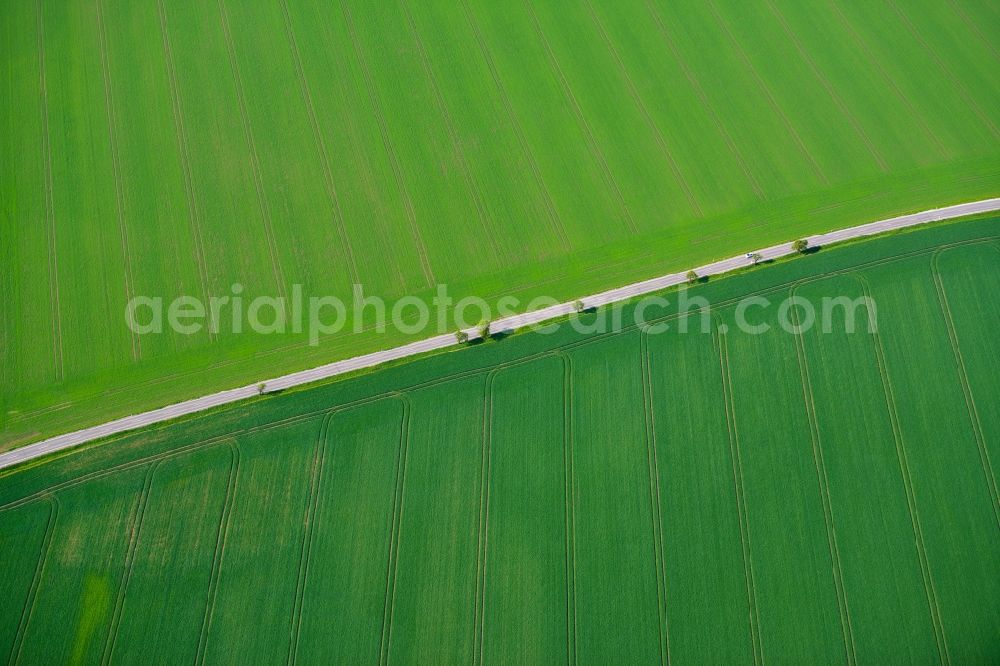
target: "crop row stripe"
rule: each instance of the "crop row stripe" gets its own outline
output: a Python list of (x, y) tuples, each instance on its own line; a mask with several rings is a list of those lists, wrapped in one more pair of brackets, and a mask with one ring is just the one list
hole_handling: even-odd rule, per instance
[(829, 180), (814, 157), (809, 150), (800, 134), (776, 99), (773, 92), (749, 57), (742, 45), (732, 32), (727, 21), (720, 13), (713, 0), (706, 0), (706, 5), (711, 11), (717, 23), (723, 30), (745, 68), (753, 77), (758, 87), (765, 96), (771, 109), (782, 121), (791, 136), (803, 155), (810, 163), (815, 174), (824, 185), (829, 185)]
[(321, 161), (327, 193), (334, 210), (334, 223), (342, 246), (347, 255), (353, 284), (361, 284), (354, 252), (347, 230), (325, 142), (320, 129), (310, 88), (303, 65), (288, 6), (287, 0), (281, 0), (280, 3), (285, 24), (286, 32), (294, 62), (297, 76), (313, 134), (313, 138), (318, 150)]
[(489, 499), (490, 489), (493, 397), (492, 393), (494, 378), (501, 368), (497, 367), (488, 373), (485, 382), (483, 407), (481, 468), (479, 510), (479, 521), (477, 555), (477, 573), (474, 618), (473, 665), (481, 665), (483, 661), (485, 616), (486, 575), (487, 564)]
[(612, 172), (605, 156), (599, 145), (591, 127), (567, 79), (543, 30), (536, 13), (529, 0), (524, 4), (530, 16), (538, 37), (541, 42), (548, 57), (549, 63), (573, 111), (580, 128), (584, 131), (591, 154), (600, 167), (607, 186), (609, 186), (616, 198), (629, 231), (635, 233), (637, 229), (633, 218), (621, 189)]
[(634, 102), (646, 122), (649, 129), (652, 133), (660, 151), (667, 161), (676, 182), (680, 185), (691, 208), (698, 217), (703, 217), (703, 211), (686, 178), (677, 163), (658, 124), (654, 120), (622, 58), (590, 0), (586, 0), (585, 5), (590, 18), (598, 30), (604, 43), (616, 64)]
[[(210, 289), (203, 237), (200, 226), (198, 204), (190, 162), (187, 136), (183, 118), (181, 93), (176, 74), (165, 8), (162, 0), (157, 0), (157, 5), (164, 59), (170, 85), (172, 113), (174, 122), (174, 131), (179, 160), (182, 168), (191, 234), (194, 242), (195, 257), (199, 275), (199, 283), (205, 303), (209, 300)], [(209, 337), (214, 340), (217, 334), (209, 328)]]
[(711, 116), (713, 124), (723, 139), (729, 151), (743, 172), (754, 193), (758, 197), (763, 197), (763, 191), (742, 153), (726, 126), (721, 120), (716, 109), (709, 99), (697, 76), (683, 56), (679, 52), (675, 43), (662, 18), (649, 0), (645, 0), (645, 5), (648, 12), (652, 17), (664, 42), (670, 51), (674, 61), (680, 66), (686, 78), (699, 100), (701, 107)]
[(161, 461), (157, 460), (151, 463), (144, 476), (143, 485), (136, 502), (135, 508), (130, 522), (129, 533), (121, 578), (117, 592), (101, 660), (102, 666), (110, 663), (116, 643), (126, 594), (131, 578), (137, 549), (146, 509), (155, 472)]
[[(135, 296), (135, 288), (126, 211), (125, 196), (120, 154), (120, 146), (115, 132), (118, 122), (115, 105), (107, 42), (108, 36), (104, 14), (103, 0), (97, 0), (95, 4), (105, 102), (109, 144), (115, 188), (117, 216), (124, 272), (126, 303)], [(133, 361), (141, 358), (141, 343), (138, 333), (130, 329)]]
[(771, 0), (764, 0), (770, 12), (774, 15), (786, 36), (795, 48), (801, 58), (807, 65), (816, 79), (834, 102), (841, 114), (845, 117), (864, 144), (882, 172), (886, 172), (888, 168), (884, 158), (855, 115), (802, 44), (795, 31), (791, 28), (782, 12), (776, 8)]
[(37, 593), (51, 547), (52, 539), (59, 513), (59, 500), (54, 494), (47, 497), (49, 505), (49, 512), (46, 523), (46, 529), (39, 550), (39, 555), (36, 566), (22, 610), (14, 640), (11, 650), (8, 663), (13, 665), (18, 662), (27, 628), (34, 611)]
[(728, 431), (729, 435), (730, 455), (733, 473), (734, 490), (742, 550), (747, 598), (749, 627), (752, 651), (755, 666), (761, 666), (764, 662), (763, 646), (760, 634), (760, 621), (754, 581), (754, 569), (752, 561), (750, 527), (744, 491), (742, 462), (740, 452), (738, 430), (735, 417), (735, 403), (733, 394), (732, 379), (729, 367), (728, 348), (726, 336), (720, 328), (721, 324), (717, 320), (717, 330), (712, 334), (717, 347)]
[(251, 168), (264, 230), (269, 252), (273, 275), (279, 293), (284, 294), (289, 293), (281, 267), (268, 204), (266, 196), (260, 160), (257, 152), (251, 119), (249, 115), (239, 63), (225, 4), (225, 0), (218, 0), (221, 22), (231, 67), (239, 109), (250, 158)]
[(567, 661), (570, 666), (577, 664), (577, 627), (576, 592), (575, 485), (572, 424), (573, 413), (572, 370), (572, 360), (569, 354), (560, 351), (555, 354), (562, 361), (564, 369), (563, 384), (564, 473), (565, 513), (566, 548), (565, 552), (566, 562), (565, 576), (566, 594)]
[(998, 527), (1000, 527), (1000, 494), (997, 487), (996, 478), (990, 458), (977, 407), (970, 383), (951, 309), (949, 304), (945, 287), (938, 266), (940, 252), (936, 252), (932, 257), (931, 271), (937, 294), (939, 308), (943, 319), (955, 360), (957, 373), (967, 409), (967, 413), (977, 445), (980, 459)]
[[(793, 336), (800, 375), (800, 384), (809, 425), (814, 465), (816, 470), (818, 486), (827, 534), (835, 587), (846, 656), (848, 664), (856, 664), (857, 654), (837, 538), (828, 478), (823, 455), (822, 444), (814, 396), (802, 333)], [(801, 330), (797, 309), (792, 308), (791, 312), (792, 320), (796, 330)], [(791, 296), (794, 297), (798, 285), (791, 288)]]
[[(927, 553), (908, 460), (905, 443), (902, 434), (894, 393), (880, 334), (876, 330), (872, 332), (873, 348), (883, 388), (883, 395), (891, 426), (909, 515), (914, 533), (916, 549), (935, 640), (939, 655), (939, 661), (943, 664), (950, 663), (946, 636), (944, 632), (936, 591)], [(857, 276), (862, 285), (866, 297), (871, 298), (870, 287), (863, 275)]]
[(386, 664), (390, 661), (392, 624), (396, 598), (398, 566), (405, 495), (405, 485), (410, 438), (411, 404), (408, 396), (402, 392), (393, 396), (401, 402), (403, 410), (401, 417), (399, 445), (397, 449), (396, 464), (396, 482), (394, 486), (394, 498), (389, 550), (387, 561), (387, 576), (379, 654), (380, 664)]
[(564, 250), (569, 250), (571, 246), (565, 228), (553, 201), (549, 188), (545, 182), (535, 155), (514, 110), (490, 50), (480, 30), (478, 23), (467, 0), (460, 0), (468, 21), (491, 75), (504, 107), (509, 124), (514, 131), (520, 145), (521, 151), (543, 196), (544, 203), (553, 231), (560, 241)]
[(434, 96), (437, 107), (445, 125), (456, 159), (474, 203), (482, 227), (491, 244), (494, 256), (502, 262), (509, 262), (511, 258), (508, 252), (502, 250), (498, 239), (498, 235), (478, 183), (473, 175), (463, 147), (456, 131), (454, 122), (431, 66), (420, 34), (406, 0), (400, 0), (400, 5), (418, 53), (424, 75)]
[(908, 17), (893, 0), (887, 0), (887, 2), (916, 41), (920, 43), (923, 50), (930, 55), (947, 80), (952, 82), (966, 103), (974, 112), (989, 130), (995, 139), (1000, 139), (1000, 131), (981, 107), (977, 100), (971, 95), (966, 87), (931, 46), (923, 37)]
[(667, 608), (667, 582), (662, 523), (662, 509), (659, 476), (659, 469), (657, 457), (651, 362), (649, 350), (648, 329), (639, 329), (641, 379), (643, 394), (643, 408), (649, 479), (650, 507), (651, 511), (654, 565), (657, 579), (659, 650), (662, 664), (671, 664), (670, 650), (669, 623)]
[(827, 4), (843, 27), (851, 35), (851, 39), (865, 57), (868, 66), (877, 71), (885, 87), (892, 90), (894, 94), (906, 108), (909, 117), (917, 122), (923, 131), (933, 142), (941, 155), (950, 156), (949, 152), (937, 134), (931, 130), (923, 113), (913, 102), (911, 98), (901, 90), (895, 78), (888, 73), (881, 59), (875, 55), (871, 46), (861, 35), (845, 14), (838, 1), (834, 0), (825, 0)]
[(50, 128), (49, 119), (47, 86), (44, 29), (43, 0), (36, 0), (37, 34), (39, 57), (40, 87), (40, 102), (43, 125), (42, 140), (42, 155), (45, 166), (45, 206), (48, 234), (48, 266), (49, 278), (51, 330), (53, 338), (53, 345), (56, 379), (61, 382), (65, 375), (62, 342), (57, 241)]
[(435, 278), (418, 224), (415, 209), (407, 187), (405, 178), (389, 133), (389, 129), (364, 51), (357, 36), (352, 13), (349, 7), (349, 3), (342, 0), (341, 6), (358, 63), (361, 69), (372, 110), (377, 120), (382, 140), (386, 151), (405, 206), (412, 240), (419, 256), (427, 287), (434, 286)]

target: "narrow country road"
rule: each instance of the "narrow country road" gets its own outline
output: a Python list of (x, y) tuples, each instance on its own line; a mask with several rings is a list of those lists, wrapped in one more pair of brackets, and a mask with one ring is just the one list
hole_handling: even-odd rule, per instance
[[(260, 381), (250, 385), (220, 392), (119, 419), (31, 444), (0, 455), (0, 470), (55, 452), (88, 442), (256, 396)], [(386, 350), (355, 357), (264, 381), (269, 392), (302, 385), (429, 351), (446, 348), (457, 344), (454, 334), (448, 333)], [(810, 246), (826, 246), (834, 243), (941, 220), (1000, 210), (1000, 198), (993, 198), (905, 215), (808, 237)], [(684, 270), (581, 298), (587, 307), (597, 307), (660, 291), (687, 281)], [(573, 313), (574, 305), (570, 302), (494, 321), (492, 327), (496, 330), (516, 329)], [(694, 268), (695, 272), (702, 277), (721, 274), (747, 266), (748, 260), (744, 254)], [(789, 242), (756, 251), (765, 261), (795, 253)], [(475, 330), (469, 329), (470, 336), (479, 335)]]

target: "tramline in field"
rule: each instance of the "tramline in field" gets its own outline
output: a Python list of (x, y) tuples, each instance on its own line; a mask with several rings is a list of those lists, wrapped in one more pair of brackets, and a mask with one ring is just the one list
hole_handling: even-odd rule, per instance
[[(692, 292), (710, 302), (710, 327), (682, 329), (674, 306), (648, 312), (647, 326), (584, 335), (565, 326), (552, 335), (526, 333), (339, 382), (275, 396), (68, 452), (0, 473), (0, 594), (0, 651), (17, 663), (81, 661), (195, 661), (628, 663), (989, 661), (997, 652), (1000, 521), (995, 466), (1000, 457), (999, 372), (993, 332), (1000, 323), (998, 218), (952, 223), (835, 248), (696, 287)], [(830, 328), (788, 334), (779, 309), (756, 305), (751, 321), (771, 328), (759, 334), (745, 330), (737, 311), (749, 296), (780, 302), (791, 295), (815, 303), (827, 297), (870, 298), (878, 308), (858, 310), (853, 334), (842, 309)]]
[(995, 30), (1000, 18), (992, 3), (878, 0), (866, 3), (595, 1), (577, 3), (277, 0), (265, 3), (97, 0), (5, 2), (0, 13), (0, 56), (4, 85), (0, 111), (0, 205), (4, 304), (0, 448), (10, 448), (94, 423), (413, 340), (401, 331), (346, 333), (311, 348), (303, 335), (243, 336), (225, 328), (217, 333), (136, 335), (121, 323), (131, 297), (222, 296), (238, 283), (246, 296), (286, 297), (298, 284), (307, 295), (350, 297), (354, 283), (390, 301), (409, 295), (430, 297), (438, 283), (449, 284), (455, 297), (550, 296), (563, 301), (793, 238), (909, 212), (994, 196), (1000, 171), (1000, 73)]

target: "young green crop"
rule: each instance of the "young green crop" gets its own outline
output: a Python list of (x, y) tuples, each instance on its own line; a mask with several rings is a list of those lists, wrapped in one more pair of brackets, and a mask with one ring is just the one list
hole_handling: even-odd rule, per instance
[[(997, 310), (982, 300), (998, 279), (998, 219), (992, 218), (932, 228), (830, 249), (696, 287), (713, 306), (707, 331), (692, 316), (685, 333), (670, 306), (651, 323), (672, 325), (667, 331), (632, 326), (610, 333), (523, 334), (309, 389), (282, 394), (89, 446), (0, 473), (0, 540), (7, 564), (0, 578), (10, 602), (0, 609), (0, 650), (30, 662), (142, 658), (411, 661), (603, 661), (624, 653), (633, 661), (876, 661), (900, 655), (927, 662), (948, 654), (968, 662), (990, 656), (999, 596), (993, 440), (996, 362), (988, 350)], [(737, 310), (741, 297), (820, 299), (868, 294), (878, 303), (848, 334), (843, 310), (832, 316), (829, 332), (813, 328), (799, 337), (782, 330), (777, 309), (758, 310), (754, 321), (773, 325), (762, 335), (739, 329)]]
[(730, 0), (679, 4), (634, 0), (580, 5), (396, 0), (375, 7), (354, 0), (195, 4), (167, 0), (138, 5), (102, 0), (84, 6), (6, 1), (0, 16), (0, 61), (10, 65), (0, 111), (0, 218), (3, 226), (4, 354), (1, 449), (120, 416), (428, 336), (345, 332), (310, 348), (304, 335), (240, 335), (225, 323), (218, 333), (133, 335), (122, 322), (130, 297), (225, 296), (238, 283), (245, 297), (285, 295), (297, 284), (310, 296), (350, 297), (355, 282), (390, 301), (407, 295), (430, 296), (436, 283), (448, 283), (454, 296), (551, 296), (562, 301), (807, 235), (903, 213), (995, 195), (1000, 166), (999, 68), (986, 30), (997, 18), (988, 5), (963, 1), (946, 10), (932, 2), (810, 6), (783, 0), (752, 6)]

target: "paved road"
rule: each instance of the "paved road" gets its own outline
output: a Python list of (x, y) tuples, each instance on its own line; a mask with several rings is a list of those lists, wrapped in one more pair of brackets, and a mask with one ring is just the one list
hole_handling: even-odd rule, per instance
[[(162, 422), (180, 416), (195, 413), (255, 396), (260, 382), (251, 385), (216, 393), (47, 439), (0, 455), (0, 469), (97, 439)], [(267, 380), (265, 384), (268, 391), (286, 389), (433, 350), (443, 349), (457, 344), (453, 334), (444, 334), (391, 349), (368, 354)], [(935, 221), (1000, 210), (1000, 197), (905, 215), (806, 238), (812, 246), (821, 246)], [(587, 307), (602, 306), (659, 291), (685, 282), (687, 270), (662, 276), (581, 298)], [(493, 331), (516, 329), (570, 314), (574, 309), (573, 303), (564, 303), (531, 312), (493, 321)], [(748, 265), (745, 254), (694, 268), (699, 276), (719, 275)], [(773, 259), (794, 253), (790, 242), (755, 251), (765, 259)], [(470, 336), (479, 335), (475, 330), (469, 329)]]

